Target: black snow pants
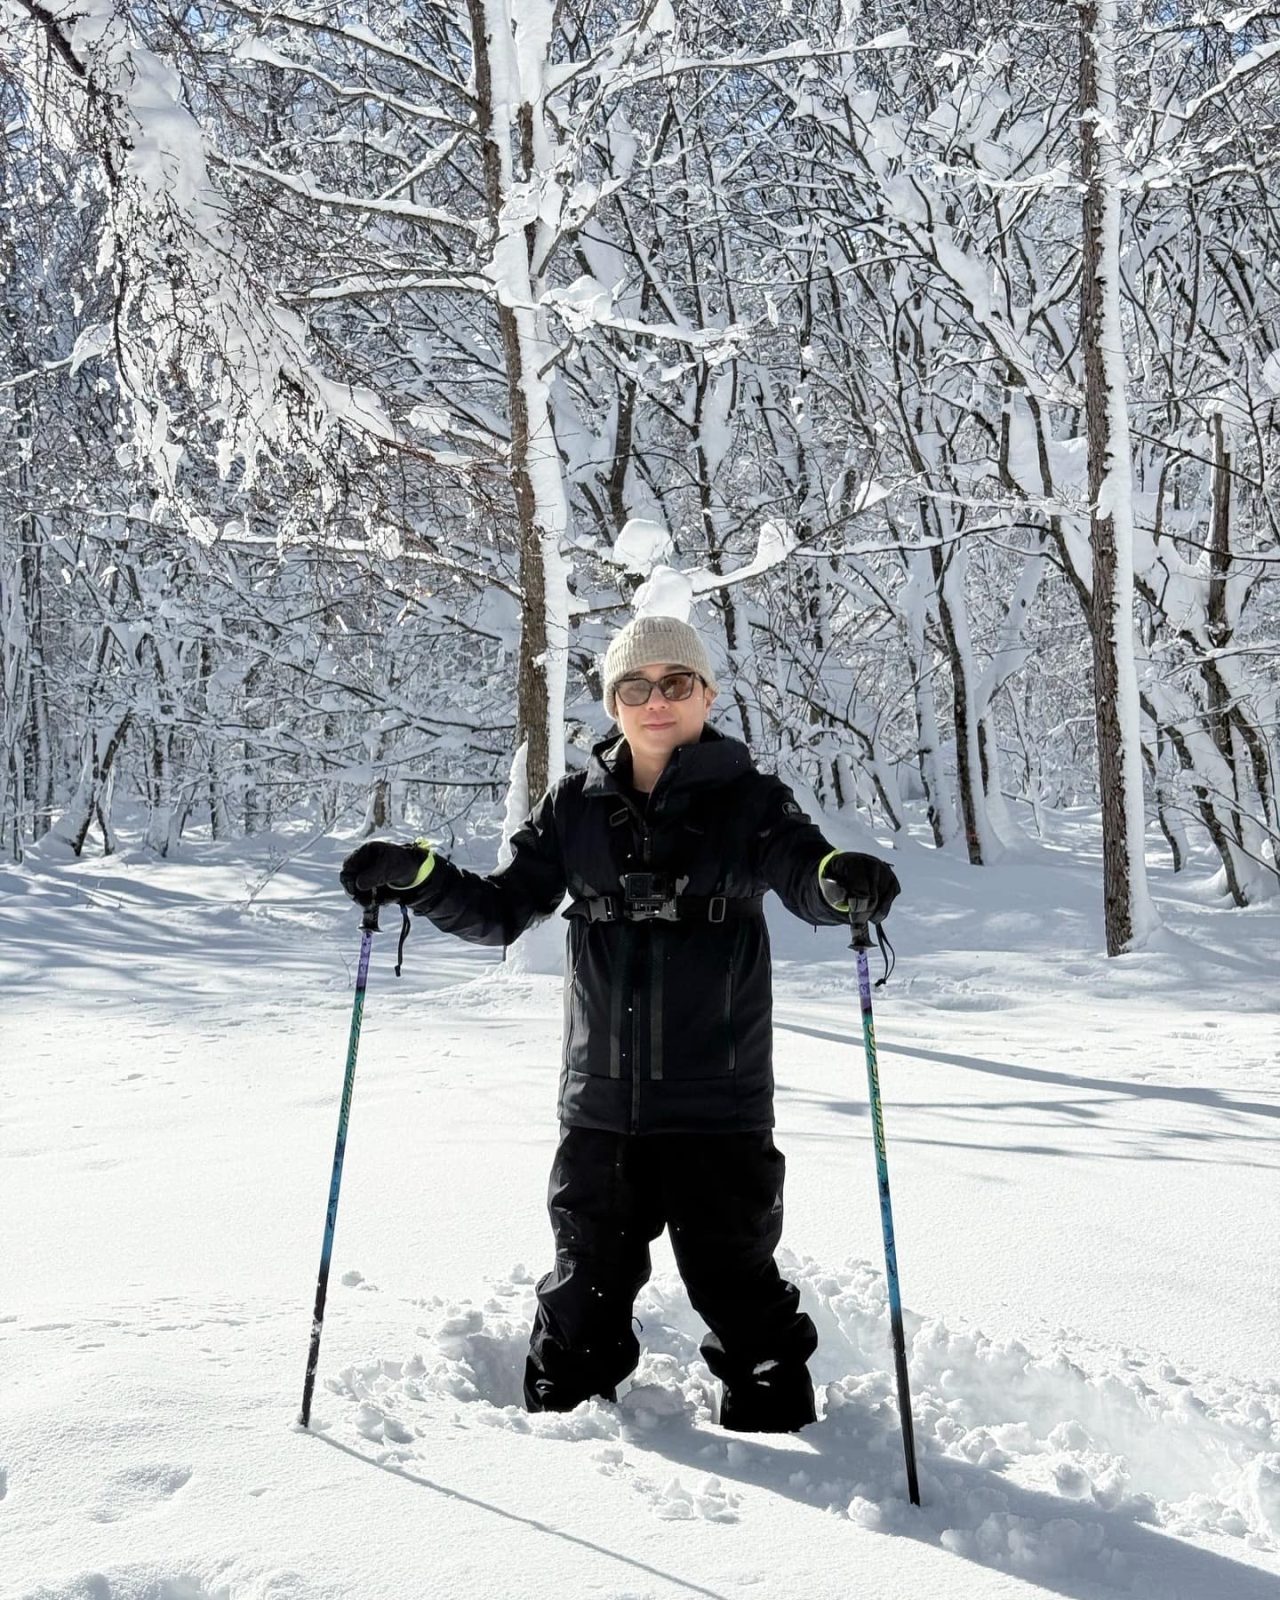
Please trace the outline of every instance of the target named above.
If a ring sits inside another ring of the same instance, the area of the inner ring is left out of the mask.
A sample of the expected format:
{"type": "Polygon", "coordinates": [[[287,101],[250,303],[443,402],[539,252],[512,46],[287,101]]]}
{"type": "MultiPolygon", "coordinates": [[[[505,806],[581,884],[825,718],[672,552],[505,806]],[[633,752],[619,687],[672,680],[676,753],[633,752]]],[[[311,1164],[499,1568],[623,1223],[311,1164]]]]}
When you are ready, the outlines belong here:
{"type": "Polygon", "coordinates": [[[568,1411],[591,1395],[613,1399],[616,1385],[636,1367],[640,1349],[632,1327],[633,1300],[651,1273],[649,1245],[668,1226],[676,1262],[694,1308],[711,1330],[700,1348],[709,1368],[724,1384],[721,1425],[743,1431],[794,1431],[815,1419],[813,1391],[806,1364],[818,1344],[814,1323],[799,1307],[799,1290],[782,1278],[772,1257],[782,1235],[784,1160],[768,1131],[632,1135],[565,1127],[553,1162],[548,1201],[556,1247],[555,1268],[537,1284],[538,1303],[523,1387],[528,1410],[568,1411]]]}

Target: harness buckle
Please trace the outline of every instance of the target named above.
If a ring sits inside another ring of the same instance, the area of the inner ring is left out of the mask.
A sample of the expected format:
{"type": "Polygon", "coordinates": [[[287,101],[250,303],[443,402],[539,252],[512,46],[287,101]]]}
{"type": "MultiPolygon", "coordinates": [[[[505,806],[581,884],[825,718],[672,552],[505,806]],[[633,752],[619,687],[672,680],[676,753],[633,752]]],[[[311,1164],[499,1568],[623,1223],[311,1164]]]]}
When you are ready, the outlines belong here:
{"type": "Polygon", "coordinates": [[[588,913],[588,919],[589,923],[604,922],[608,923],[618,920],[617,906],[615,898],[611,896],[599,896],[586,901],[588,913]]]}
{"type": "Polygon", "coordinates": [[[719,924],[725,921],[727,909],[727,900],[725,895],[719,894],[710,897],[708,904],[708,923],[719,924]]]}

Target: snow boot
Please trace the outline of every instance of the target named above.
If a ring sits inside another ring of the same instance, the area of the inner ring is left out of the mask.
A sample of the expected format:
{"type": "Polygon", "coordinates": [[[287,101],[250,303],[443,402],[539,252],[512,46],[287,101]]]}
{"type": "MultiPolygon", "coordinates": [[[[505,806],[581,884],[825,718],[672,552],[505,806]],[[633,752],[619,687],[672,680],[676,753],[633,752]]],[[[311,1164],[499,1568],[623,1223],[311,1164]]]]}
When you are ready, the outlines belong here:
{"type": "Polygon", "coordinates": [[[728,1430],[744,1432],[796,1432],[817,1419],[813,1386],[806,1367],[785,1366],[774,1363],[763,1363],[747,1377],[726,1383],[720,1411],[720,1425],[728,1430]]]}

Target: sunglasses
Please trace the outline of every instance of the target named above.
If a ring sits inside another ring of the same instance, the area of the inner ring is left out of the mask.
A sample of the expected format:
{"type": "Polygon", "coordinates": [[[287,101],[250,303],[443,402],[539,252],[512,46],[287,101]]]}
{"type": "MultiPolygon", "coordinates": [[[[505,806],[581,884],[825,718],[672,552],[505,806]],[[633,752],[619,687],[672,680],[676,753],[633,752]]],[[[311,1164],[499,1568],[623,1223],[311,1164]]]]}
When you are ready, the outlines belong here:
{"type": "Polygon", "coordinates": [[[684,670],[666,674],[654,681],[642,676],[623,677],[615,685],[615,693],[618,700],[629,708],[642,707],[648,703],[654,689],[659,690],[664,700],[671,702],[688,700],[693,693],[695,684],[703,681],[699,675],[691,671],[684,670]]]}

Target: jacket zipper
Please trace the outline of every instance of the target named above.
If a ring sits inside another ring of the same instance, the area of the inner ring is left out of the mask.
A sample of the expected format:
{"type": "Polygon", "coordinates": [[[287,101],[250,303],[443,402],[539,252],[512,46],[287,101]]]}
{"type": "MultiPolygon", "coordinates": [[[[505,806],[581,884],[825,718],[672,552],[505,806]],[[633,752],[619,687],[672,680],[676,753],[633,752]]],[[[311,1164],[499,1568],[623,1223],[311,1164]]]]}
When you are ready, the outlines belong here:
{"type": "Polygon", "coordinates": [[[730,1073],[736,1072],[736,1044],[733,1031],[733,993],[735,969],[735,961],[731,957],[726,976],[724,995],[724,1010],[723,1021],[729,1046],[730,1073]]]}
{"type": "MultiPolygon", "coordinates": [[[[641,1076],[637,1045],[638,1012],[635,1002],[639,986],[633,981],[631,987],[631,1003],[630,1008],[632,1093],[631,1116],[631,1133],[638,1133],[640,1120],[641,1076]]],[[[640,963],[640,941],[635,941],[633,948],[635,963],[632,969],[633,977],[640,963]]]]}
{"type": "MultiPolygon", "coordinates": [[[[642,958],[646,965],[645,978],[651,982],[652,975],[648,968],[651,958],[651,940],[634,940],[632,945],[634,964],[631,971],[630,1017],[632,1090],[631,1129],[633,1133],[639,1133],[641,1105],[641,1066],[638,1048],[639,1011],[636,1003],[641,986],[634,980],[642,958]]],[[[640,823],[641,833],[642,861],[646,869],[651,863],[651,841],[647,825],[634,805],[632,809],[640,823]]]]}

